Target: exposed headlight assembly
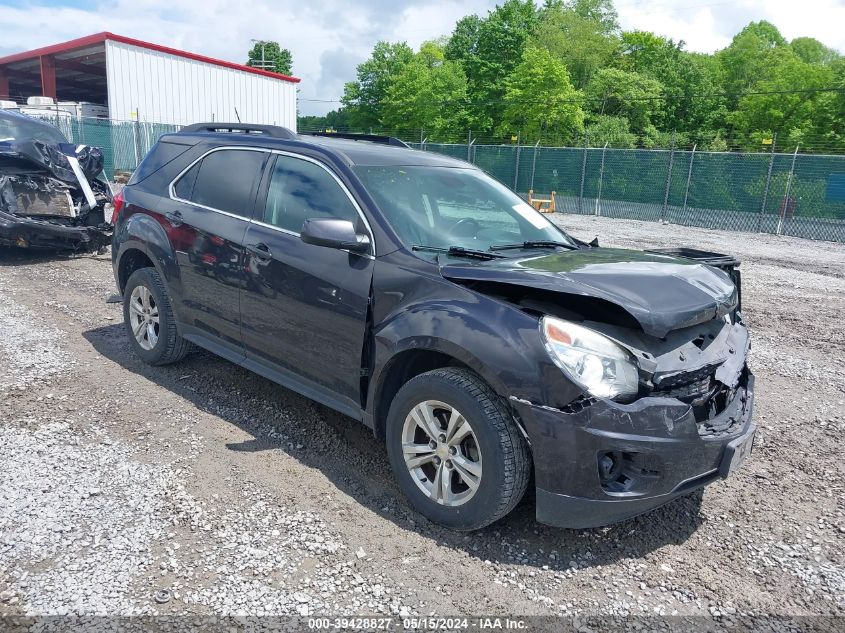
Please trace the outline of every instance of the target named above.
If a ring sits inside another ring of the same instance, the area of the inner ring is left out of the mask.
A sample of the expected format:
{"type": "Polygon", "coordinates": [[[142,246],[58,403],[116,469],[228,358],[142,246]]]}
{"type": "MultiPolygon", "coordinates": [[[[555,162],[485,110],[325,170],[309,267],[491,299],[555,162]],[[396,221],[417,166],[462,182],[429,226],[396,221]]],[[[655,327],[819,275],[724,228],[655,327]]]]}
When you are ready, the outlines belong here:
{"type": "Polygon", "coordinates": [[[540,321],[540,330],[547,350],[552,360],[567,376],[594,396],[623,401],[631,401],[638,393],[638,372],[634,359],[630,353],[607,337],[587,328],[555,317],[545,316],[540,321]]]}

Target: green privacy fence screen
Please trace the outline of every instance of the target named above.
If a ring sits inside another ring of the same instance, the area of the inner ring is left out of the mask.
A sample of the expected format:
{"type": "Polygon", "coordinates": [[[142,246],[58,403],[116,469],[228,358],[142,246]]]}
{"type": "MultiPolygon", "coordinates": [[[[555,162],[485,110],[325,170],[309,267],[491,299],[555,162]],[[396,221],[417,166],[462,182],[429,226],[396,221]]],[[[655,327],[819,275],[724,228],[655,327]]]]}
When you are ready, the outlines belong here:
{"type": "Polygon", "coordinates": [[[564,148],[503,145],[495,146],[425,144],[423,149],[469,160],[523,195],[531,190],[544,195],[554,191],[558,210],[562,212],[652,221],[729,230],[775,233],[813,239],[845,242],[845,156],[790,153],[738,153],[597,148],[564,148]]]}
{"type": "MultiPolygon", "coordinates": [[[[654,221],[718,229],[782,234],[812,239],[845,242],[845,156],[792,153],[736,153],[662,149],[658,150],[504,145],[412,143],[416,147],[472,162],[522,195],[531,190],[544,195],[555,192],[557,208],[560,212],[654,221]]],[[[124,120],[57,118],[48,120],[59,126],[72,141],[103,148],[108,177],[120,171],[131,172],[161,135],[178,130],[180,126],[124,120]]]]}
{"type": "Polygon", "coordinates": [[[163,134],[178,131],[180,126],[168,124],[91,118],[82,118],[63,116],[59,113],[55,117],[47,115],[39,117],[59,127],[71,142],[95,146],[103,149],[105,166],[103,171],[111,178],[118,172],[131,172],[154,144],[163,134]]]}

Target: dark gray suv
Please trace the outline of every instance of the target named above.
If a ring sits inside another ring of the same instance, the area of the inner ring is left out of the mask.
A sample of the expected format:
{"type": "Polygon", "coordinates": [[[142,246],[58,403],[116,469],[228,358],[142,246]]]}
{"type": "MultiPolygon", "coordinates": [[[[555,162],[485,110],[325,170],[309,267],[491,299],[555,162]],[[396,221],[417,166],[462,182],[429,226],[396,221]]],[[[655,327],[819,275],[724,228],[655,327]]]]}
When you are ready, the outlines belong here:
{"type": "Polygon", "coordinates": [[[560,527],[600,526],[641,513],[730,474],[749,455],[755,431],[751,418],[754,381],[745,362],[750,340],[740,312],[738,263],[732,258],[698,251],[644,252],[603,248],[570,237],[505,187],[468,163],[412,149],[392,138],[368,136],[304,136],[281,128],[213,123],[195,125],[160,139],[118,198],[113,254],[114,274],[123,299],[127,334],[140,358],[154,366],[180,360],[193,343],[365,423],[385,445],[398,482],[414,507],[431,520],[459,530],[478,529],[504,516],[516,506],[534,477],[537,519],[560,527]]]}

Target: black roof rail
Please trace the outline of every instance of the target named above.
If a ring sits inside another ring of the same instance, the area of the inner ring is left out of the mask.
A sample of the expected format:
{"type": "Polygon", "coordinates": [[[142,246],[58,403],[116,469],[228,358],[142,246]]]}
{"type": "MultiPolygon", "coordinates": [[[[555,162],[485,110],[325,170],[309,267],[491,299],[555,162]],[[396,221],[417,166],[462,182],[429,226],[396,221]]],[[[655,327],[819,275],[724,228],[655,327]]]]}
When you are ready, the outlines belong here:
{"type": "Polygon", "coordinates": [[[241,123],[209,122],[203,122],[185,126],[180,129],[178,133],[215,133],[219,132],[234,133],[259,134],[273,138],[284,139],[294,139],[298,137],[294,132],[287,128],[279,126],[241,123]]]}
{"type": "Polygon", "coordinates": [[[342,138],[342,139],[366,141],[371,142],[406,148],[411,148],[408,144],[401,140],[395,137],[362,133],[326,132],[307,132],[303,133],[314,136],[342,138]]]}

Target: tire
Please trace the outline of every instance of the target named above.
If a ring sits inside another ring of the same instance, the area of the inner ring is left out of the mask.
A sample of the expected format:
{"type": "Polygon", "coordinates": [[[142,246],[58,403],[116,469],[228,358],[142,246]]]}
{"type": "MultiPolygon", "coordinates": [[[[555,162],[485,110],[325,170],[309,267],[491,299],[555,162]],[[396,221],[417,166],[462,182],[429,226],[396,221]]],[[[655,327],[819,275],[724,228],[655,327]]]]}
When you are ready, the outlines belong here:
{"type": "Polygon", "coordinates": [[[130,343],[137,355],[147,364],[157,366],[170,364],[182,360],[190,348],[190,344],[178,334],[170,300],[165,283],[154,267],[140,268],[131,274],[125,288],[123,303],[124,322],[130,343]],[[144,306],[143,297],[148,297],[147,305],[154,334],[150,335],[149,327],[142,327],[141,339],[135,335],[134,325],[138,325],[140,316],[137,310],[133,310],[131,303],[141,301],[135,304],[139,308],[144,306]]]}
{"type": "Polygon", "coordinates": [[[461,368],[440,368],[414,377],[400,389],[390,406],[386,429],[387,450],[396,481],[415,509],[433,522],[455,530],[468,531],[480,529],[504,517],[519,503],[527,488],[531,474],[531,460],[528,444],[503,400],[474,372],[461,368]],[[465,431],[461,418],[469,424],[471,432],[458,441],[450,443],[446,435],[452,428],[453,411],[457,429],[453,434],[454,441],[465,431]],[[437,422],[438,428],[419,423],[427,410],[437,422]],[[432,433],[424,430],[424,425],[440,436],[435,449],[430,442],[432,433]],[[430,460],[425,448],[426,440],[434,456],[430,460]],[[445,467],[439,479],[436,471],[445,467]],[[416,468],[418,461],[426,462],[416,468]],[[436,484],[445,482],[445,488],[436,484]]]}

